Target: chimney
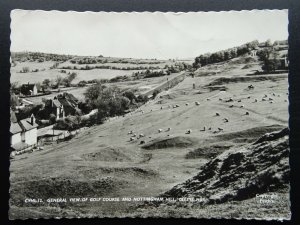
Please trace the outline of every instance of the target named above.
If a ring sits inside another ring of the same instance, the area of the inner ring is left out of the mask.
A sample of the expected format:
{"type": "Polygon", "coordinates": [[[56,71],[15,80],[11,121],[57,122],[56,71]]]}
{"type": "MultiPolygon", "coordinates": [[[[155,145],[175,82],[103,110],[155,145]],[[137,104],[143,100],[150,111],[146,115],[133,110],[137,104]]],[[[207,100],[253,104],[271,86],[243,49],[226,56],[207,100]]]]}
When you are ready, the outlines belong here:
{"type": "Polygon", "coordinates": [[[32,113],[31,118],[31,125],[35,124],[34,123],[34,115],[32,113]]]}

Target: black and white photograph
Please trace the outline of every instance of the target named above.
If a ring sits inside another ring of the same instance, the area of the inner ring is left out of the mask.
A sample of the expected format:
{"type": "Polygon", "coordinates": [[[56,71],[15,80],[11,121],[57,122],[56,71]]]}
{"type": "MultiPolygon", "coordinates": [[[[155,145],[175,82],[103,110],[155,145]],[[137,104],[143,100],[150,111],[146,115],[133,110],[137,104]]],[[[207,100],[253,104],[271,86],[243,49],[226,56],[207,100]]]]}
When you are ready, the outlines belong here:
{"type": "Polygon", "coordinates": [[[16,9],[11,11],[10,82],[10,163],[9,216],[11,220],[23,219],[76,218],[212,218],[270,220],[291,220],[290,200],[289,133],[289,86],[288,82],[289,54],[288,10],[265,10],[173,12],[93,12],[26,10],[16,9]]]}

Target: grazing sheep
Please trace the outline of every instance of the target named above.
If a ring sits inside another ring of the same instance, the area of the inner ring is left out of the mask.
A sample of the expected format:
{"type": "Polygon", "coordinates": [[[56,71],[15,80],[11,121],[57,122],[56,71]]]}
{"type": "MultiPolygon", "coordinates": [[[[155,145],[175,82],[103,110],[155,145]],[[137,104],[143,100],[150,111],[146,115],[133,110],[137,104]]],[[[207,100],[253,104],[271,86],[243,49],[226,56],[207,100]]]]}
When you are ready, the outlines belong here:
{"type": "Polygon", "coordinates": [[[139,136],[140,138],[146,136],[143,134],[139,134],[139,136]]]}
{"type": "Polygon", "coordinates": [[[167,132],[172,130],[170,129],[172,128],[167,128],[166,132],[167,130],[167,132]]]}
{"type": "Polygon", "coordinates": [[[219,101],[222,101],[222,98],[219,98],[219,101]]]}
{"type": "Polygon", "coordinates": [[[272,101],[274,99],[270,98],[269,97],[269,101],[272,101]]]}
{"type": "Polygon", "coordinates": [[[129,131],[128,134],[132,134],[133,132],[134,131],[129,131]]]}
{"type": "Polygon", "coordinates": [[[223,131],[223,129],[218,127],[219,132],[220,131],[223,131]]]}
{"type": "Polygon", "coordinates": [[[241,100],[238,100],[238,102],[241,102],[241,100]]]}
{"type": "Polygon", "coordinates": [[[230,96],[229,100],[225,101],[228,102],[232,102],[233,100],[230,96]]]}
{"type": "Polygon", "coordinates": [[[263,97],[262,101],[266,101],[265,97],[264,99],[263,97]]]}
{"type": "Polygon", "coordinates": [[[205,100],[210,101],[210,99],[208,98],[205,100]]]}
{"type": "Polygon", "coordinates": [[[161,133],[163,130],[162,129],[158,129],[158,133],[161,133]]]}
{"type": "Polygon", "coordinates": [[[213,131],[214,134],[218,133],[218,131],[213,131]]]}
{"type": "Polygon", "coordinates": [[[287,102],[287,100],[284,100],[284,102],[287,102]]]}
{"type": "Polygon", "coordinates": [[[258,100],[256,98],[254,102],[258,102],[258,100]]]}
{"type": "Polygon", "coordinates": [[[216,116],[220,116],[220,115],[217,111],[216,116]]]}
{"type": "Polygon", "coordinates": [[[265,93],[264,98],[267,98],[267,95],[265,93]]]}
{"type": "Polygon", "coordinates": [[[244,105],[241,105],[240,108],[244,108],[244,105]]]}
{"type": "Polygon", "coordinates": [[[250,96],[246,97],[249,99],[252,97],[250,96]]]}
{"type": "Polygon", "coordinates": [[[190,129],[189,128],[186,132],[186,134],[191,134],[192,130],[190,129]]]}
{"type": "Polygon", "coordinates": [[[131,136],[130,141],[134,141],[135,139],[136,138],[132,137],[131,136]]]}
{"type": "Polygon", "coordinates": [[[199,131],[205,131],[206,129],[205,125],[202,130],[199,131]]]}
{"type": "Polygon", "coordinates": [[[209,127],[208,130],[211,130],[213,128],[209,127]]]}
{"type": "Polygon", "coordinates": [[[246,112],[245,115],[249,115],[249,112],[246,112]]]}
{"type": "Polygon", "coordinates": [[[190,104],[188,103],[184,104],[187,106],[190,104]]]}
{"type": "Polygon", "coordinates": [[[199,105],[201,104],[197,101],[196,100],[195,105],[199,105]]]}
{"type": "Polygon", "coordinates": [[[228,122],[230,121],[226,118],[224,118],[224,122],[228,122]]]}
{"type": "Polygon", "coordinates": [[[138,135],[135,133],[130,137],[136,137],[138,135]]]}
{"type": "Polygon", "coordinates": [[[164,107],[159,108],[162,110],[163,108],[164,107]]]}
{"type": "Polygon", "coordinates": [[[248,86],[248,89],[254,89],[254,86],[252,84],[248,86]]]}
{"type": "Polygon", "coordinates": [[[271,94],[274,96],[276,96],[276,94],[274,93],[271,94]]]}
{"type": "Polygon", "coordinates": [[[228,106],[231,108],[235,106],[233,105],[228,106]]]}
{"type": "Polygon", "coordinates": [[[140,141],[140,144],[145,144],[145,141],[141,140],[143,141],[140,141]]]}
{"type": "Polygon", "coordinates": [[[273,103],[273,101],[270,101],[270,103],[273,103]]]}

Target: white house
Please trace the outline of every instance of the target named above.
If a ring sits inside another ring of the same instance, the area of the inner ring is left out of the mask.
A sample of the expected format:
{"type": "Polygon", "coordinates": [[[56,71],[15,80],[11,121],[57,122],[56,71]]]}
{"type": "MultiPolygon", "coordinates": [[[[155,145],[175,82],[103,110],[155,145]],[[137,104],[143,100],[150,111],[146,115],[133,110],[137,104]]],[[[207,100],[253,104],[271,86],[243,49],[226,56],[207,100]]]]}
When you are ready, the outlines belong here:
{"type": "Polygon", "coordinates": [[[11,140],[11,146],[12,150],[21,150],[37,144],[37,129],[38,125],[36,124],[34,115],[33,115],[29,118],[18,121],[17,121],[15,116],[14,113],[13,114],[14,116],[11,116],[11,124],[10,128],[11,140]]]}
{"type": "Polygon", "coordinates": [[[38,125],[35,123],[35,119],[34,115],[31,115],[31,117],[26,119],[20,120],[19,123],[21,127],[23,132],[22,131],[21,138],[22,142],[25,142],[28,146],[35,145],[37,144],[37,129],[38,125]]]}
{"type": "Polygon", "coordinates": [[[21,137],[22,129],[18,123],[13,123],[12,121],[10,128],[11,140],[11,144],[12,146],[16,145],[16,144],[21,142],[21,137]]]}

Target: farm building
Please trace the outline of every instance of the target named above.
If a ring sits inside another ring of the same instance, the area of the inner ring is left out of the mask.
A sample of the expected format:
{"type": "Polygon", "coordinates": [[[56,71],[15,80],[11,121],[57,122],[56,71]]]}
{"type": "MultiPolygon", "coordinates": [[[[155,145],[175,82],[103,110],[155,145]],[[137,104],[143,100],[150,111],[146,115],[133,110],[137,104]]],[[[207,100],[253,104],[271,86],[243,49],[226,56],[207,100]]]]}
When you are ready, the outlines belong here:
{"type": "Polygon", "coordinates": [[[24,84],[22,85],[20,90],[21,94],[25,95],[26,96],[37,95],[38,92],[36,84],[30,84],[28,81],[28,84],[24,84]]]}
{"type": "Polygon", "coordinates": [[[63,118],[66,116],[71,115],[75,115],[76,111],[78,111],[78,101],[72,94],[66,93],[64,93],[60,95],[54,97],[54,99],[50,99],[45,102],[45,107],[46,107],[50,108],[50,112],[54,114],[56,117],[56,119],[63,118]]]}
{"type": "Polygon", "coordinates": [[[12,150],[21,150],[29,147],[34,146],[37,144],[37,129],[38,125],[36,124],[34,115],[33,115],[29,118],[18,121],[17,120],[14,114],[14,112],[11,112],[11,124],[10,128],[11,140],[11,146],[12,150]]]}

